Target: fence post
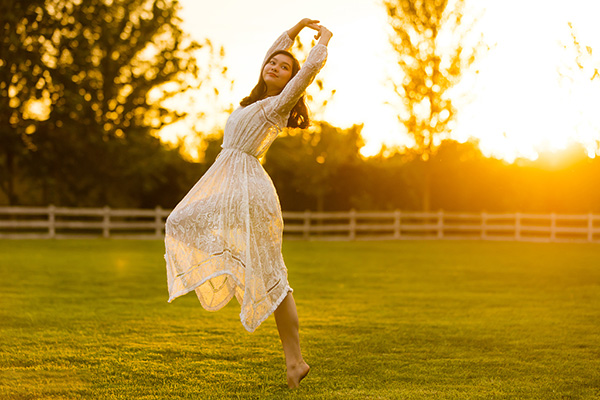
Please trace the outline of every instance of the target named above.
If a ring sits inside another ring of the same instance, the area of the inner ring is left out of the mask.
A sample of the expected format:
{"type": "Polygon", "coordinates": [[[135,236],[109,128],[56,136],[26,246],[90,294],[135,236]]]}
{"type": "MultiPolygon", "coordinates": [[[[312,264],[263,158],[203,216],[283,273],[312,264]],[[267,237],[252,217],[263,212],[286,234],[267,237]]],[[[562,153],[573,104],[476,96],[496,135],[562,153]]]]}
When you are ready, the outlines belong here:
{"type": "Polygon", "coordinates": [[[349,239],[351,240],[355,240],[356,236],[356,211],[355,209],[351,209],[349,215],[350,220],[349,229],[349,239]]]}
{"type": "Polygon", "coordinates": [[[481,216],[481,229],[480,236],[482,240],[488,239],[487,238],[487,213],[484,211],[482,211],[481,216]]]}
{"type": "Polygon", "coordinates": [[[556,215],[555,213],[551,213],[551,221],[550,238],[551,242],[554,242],[556,239],[556,215]]]}
{"type": "Polygon", "coordinates": [[[400,239],[401,237],[401,211],[399,210],[395,210],[394,213],[394,239],[400,239]]]}
{"type": "Polygon", "coordinates": [[[521,216],[519,212],[518,212],[516,213],[515,214],[515,238],[518,242],[521,238],[521,216]]]}
{"type": "Polygon", "coordinates": [[[155,211],[155,237],[159,240],[162,236],[162,229],[163,225],[162,220],[162,209],[160,206],[156,206],[155,211]]]}
{"type": "Polygon", "coordinates": [[[310,210],[305,210],[304,215],[303,237],[306,240],[308,240],[310,236],[311,215],[310,210]]]}
{"type": "Polygon", "coordinates": [[[437,214],[438,221],[437,226],[438,224],[437,231],[437,235],[438,239],[439,239],[443,238],[444,220],[444,212],[443,210],[439,210],[437,214]]]}
{"type": "Polygon", "coordinates": [[[109,238],[110,234],[110,207],[106,205],[103,209],[103,222],[102,226],[103,232],[103,237],[105,238],[109,238]]]}
{"type": "Polygon", "coordinates": [[[593,215],[590,211],[590,213],[588,213],[588,241],[591,242],[593,241],[593,215]]]}
{"type": "Polygon", "coordinates": [[[49,233],[49,237],[51,238],[55,238],[56,234],[55,223],[55,206],[52,204],[48,206],[48,215],[49,233]]]}

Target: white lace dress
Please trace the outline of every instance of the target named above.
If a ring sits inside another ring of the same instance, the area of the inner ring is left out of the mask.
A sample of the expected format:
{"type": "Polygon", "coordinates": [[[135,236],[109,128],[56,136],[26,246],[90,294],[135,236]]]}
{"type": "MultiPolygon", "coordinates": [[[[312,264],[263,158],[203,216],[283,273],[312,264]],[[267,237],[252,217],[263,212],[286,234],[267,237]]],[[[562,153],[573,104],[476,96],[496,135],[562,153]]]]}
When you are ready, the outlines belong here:
{"type": "MultiPolygon", "coordinates": [[[[240,318],[244,327],[251,333],[273,312],[291,289],[287,280],[287,271],[281,251],[283,223],[279,200],[272,182],[259,160],[287,122],[292,108],[324,64],[327,56],[327,46],[317,44],[311,51],[300,71],[288,83],[280,94],[237,109],[228,118],[224,133],[223,148],[215,162],[174,209],[167,219],[165,243],[169,301],[194,290],[204,309],[215,311],[226,305],[234,295],[241,306],[240,318]]],[[[284,32],[269,49],[263,65],[268,61],[268,56],[277,50],[288,50],[294,41],[284,32]]]]}

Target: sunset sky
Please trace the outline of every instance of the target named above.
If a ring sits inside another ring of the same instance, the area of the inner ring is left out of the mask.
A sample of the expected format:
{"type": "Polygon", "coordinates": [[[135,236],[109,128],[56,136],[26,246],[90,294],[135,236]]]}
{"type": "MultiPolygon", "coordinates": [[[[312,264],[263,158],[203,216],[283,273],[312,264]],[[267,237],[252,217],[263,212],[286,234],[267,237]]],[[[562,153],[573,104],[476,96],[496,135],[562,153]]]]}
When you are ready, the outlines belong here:
{"type": "MultiPolygon", "coordinates": [[[[595,0],[549,1],[537,0],[471,1],[470,10],[481,15],[478,25],[490,49],[474,67],[479,73],[466,75],[462,86],[455,90],[463,94],[458,100],[459,118],[452,132],[452,138],[462,141],[478,137],[484,154],[512,161],[519,157],[535,159],[540,151],[554,151],[564,148],[572,141],[583,143],[588,149],[588,155],[594,156],[595,143],[600,137],[600,77],[591,83],[589,71],[581,71],[576,68],[568,22],[572,22],[581,43],[594,48],[593,58],[587,62],[598,67],[600,63],[600,25],[596,22],[600,11],[600,2],[595,0]]],[[[395,98],[387,82],[396,70],[395,58],[388,41],[389,27],[385,10],[379,0],[304,0],[300,2],[261,0],[246,2],[235,0],[180,0],[185,31],[198,41],[208,38],[216,45],[225,47],[226,54],[225,63],[235,84],[232,93],[222,93],[222,100],[236,105],[255,86],[262,58],[273,40],[303,17],[317,18],[335,34],[329,45],[329,58],[321,74],[327,88],[337,90],[336,95],[324,114],[324,119],[335,126],[346,127],[364,122],[363,134],[367,142],[361,153],[368,156],[377,153],[382,143],[390,145],[410,145],[410,140],[397,120],[395,110],[385,102],[395,98]]],[[[304,43],[309,43],[313,32],[308,30],[301,34],[304,43]]],[[[177,135],[186,129],[179,126],[177,135]]]]}

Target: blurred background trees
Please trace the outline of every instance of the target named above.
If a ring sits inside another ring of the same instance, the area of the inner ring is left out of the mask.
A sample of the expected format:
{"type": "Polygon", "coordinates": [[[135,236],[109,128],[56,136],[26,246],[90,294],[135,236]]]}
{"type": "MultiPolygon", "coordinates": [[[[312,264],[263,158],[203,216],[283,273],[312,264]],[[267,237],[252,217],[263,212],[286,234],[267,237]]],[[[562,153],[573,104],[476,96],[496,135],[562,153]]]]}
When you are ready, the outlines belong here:
{"type": "Polygon", "coordinates": [[[313,126],[307,130],[294,129],[286,130],[286,134],[276,140],[266,154],[264,166],[278,190],[282,204],[286,205],[286,210],[300,210],[311,209],[320,211],[339,207],[343,204],[348,205],[347,199],[351,197],[353,188],[356,187],[354,180],[361,161],[359,150],[364,145],[360,132],[362,126],[354,126],[345,130],[334,127],[324,122],[313,122],[313,126]]]}
{"type": "MultiPolygon", "coordinates": [[[[535,161],[523,160],[513,163],[483,156],[476,141],[461,143],[453,140],[443,140],[429,161],[432,175],[431,210],[504,212],[573,213],[600,212],[600,186],[593,184],[600,175],[600,158],[589,158],[583,146],[574,144],[561,152],[544,155],[535,161]]],[[[274,142],[266,157],[265,167],[271,176],[279,194],[283,210],[298,211],[309,210],[348,210],[352,208],[359,210],[421,210],[422,161],[411,154],[397,152],[386,157],[382,154],[364,159],[355,144],[361,142],[360,126],[345,129],[326,127],[325,138],[335,132],[335,139],[322,142],[319,136],[315,136],[316,146],[309,144],[310,134],[280,137],[274,142]],[[324,149],[329,154],[337,154],[331,159],[325,158],[322,165],[316,162],[317,148],[324,149]]]]}
{"type": "MultiPolygon", "coordinates": [[[[183,107],[167,107],[168,102],[186,91],[203,88],[217,96],[231,88],[223,64],[223,49],[191,41],[179,27],[177,1],[157,0],[34,0],[26,1],[0,2],[1,39],[0,46],[0,205],[31,205],[145,207],[173,207],[212,164],[220,151],[221,137],[197,130],[202,139],[198,161],[190,161],[189,149],[163,143],[156,135],[162,126],[170,126],[186,117],[183,107]]],[[[452,52],[440,54],[431,40],[442,37],[440,24],[456,25],[461,18],[445,9],[447,2],[418,2],[435,8],[423,10],[406,1],[390,14],[409,8],[397,27],[399,52],[406,45],[398,66],[406,69],[396,88],[405,109],[401,115],[407,130],[415,135],[416,150],[383,151],[370,159],[360,155],[362,125],[340,128],[319,120],[324,108],[335,93],[322,79],[311,86],[308,96],[314,124],[308,130],[288,130],[276,140],[262,161],[277,188],[283,210],[418,210],[426,208],[453,211],[600,213],[600,157],[589,158],[583,146],[573,145],[560,153],[544,154],[536,161],[520,160],[512,164],[482,155],[477,142],[460,143],[444,138],[455,112],[448,92],[477,53],[452,46],[452,52]],[[430,198],[423,200],[425,172],[431,181],[430,198]]],[[[583,71],[586,82],[600,82],[590,48],[573,42],[580,58],[574,61],[574,73],[583,71]]],[[[301,60],[309,47],[297,42],[295,50],[301,60]]]]}

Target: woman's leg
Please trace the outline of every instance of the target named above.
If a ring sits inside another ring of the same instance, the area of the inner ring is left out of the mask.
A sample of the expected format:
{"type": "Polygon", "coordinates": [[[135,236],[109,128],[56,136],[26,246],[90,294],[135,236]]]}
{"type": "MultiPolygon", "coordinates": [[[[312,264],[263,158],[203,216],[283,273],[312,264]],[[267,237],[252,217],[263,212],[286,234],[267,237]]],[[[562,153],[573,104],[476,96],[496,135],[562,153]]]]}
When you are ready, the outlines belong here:
{"type": "Polygon", "coordinates": [[[288,386],[291,388],[297,388],[300,382],[308,373],[310,368],[303,359],[301,352],[299,340],[299,322],[295,302],[292,294],[290,291],[280,304],[274,313],[279,334],[282,343],[286,361],[288,386]]]}

